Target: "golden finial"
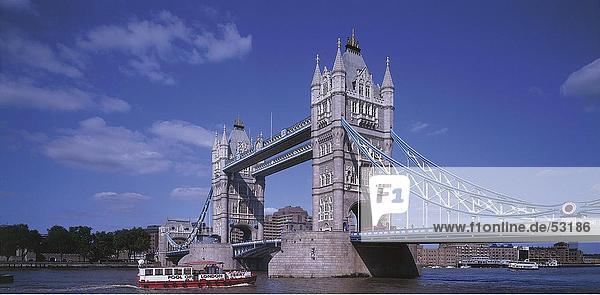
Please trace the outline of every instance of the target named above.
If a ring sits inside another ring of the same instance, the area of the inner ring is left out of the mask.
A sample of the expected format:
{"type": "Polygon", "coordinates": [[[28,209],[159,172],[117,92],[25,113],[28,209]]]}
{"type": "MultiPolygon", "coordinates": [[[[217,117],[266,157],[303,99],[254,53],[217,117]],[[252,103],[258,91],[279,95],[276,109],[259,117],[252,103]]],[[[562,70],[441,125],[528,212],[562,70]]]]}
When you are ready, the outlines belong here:
{"type": "Polygon", "coordinates": [[[346,48],[350,49],[356,52],[356,53],[360,53],[360,50],[359,43],[356,37],[355,30],[356,29],[352,28],[352,32],[350,37],[348,37],[347,41],[346,48]]]}

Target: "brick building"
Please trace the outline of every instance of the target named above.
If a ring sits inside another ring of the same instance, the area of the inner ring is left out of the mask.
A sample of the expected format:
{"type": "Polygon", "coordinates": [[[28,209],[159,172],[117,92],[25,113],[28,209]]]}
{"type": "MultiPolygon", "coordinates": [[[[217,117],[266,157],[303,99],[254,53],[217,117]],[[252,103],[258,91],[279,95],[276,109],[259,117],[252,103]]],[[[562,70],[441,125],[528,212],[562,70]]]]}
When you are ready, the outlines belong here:
{"type": "Polygon", "coordinates": [[[294,231],[308,231],[312,230],[312,219],[304,209],[298,206],[287,206],[282,208],[270,215],[265,216],[264,229],[264,239],[280,239],[283,232],[294,231]]]}

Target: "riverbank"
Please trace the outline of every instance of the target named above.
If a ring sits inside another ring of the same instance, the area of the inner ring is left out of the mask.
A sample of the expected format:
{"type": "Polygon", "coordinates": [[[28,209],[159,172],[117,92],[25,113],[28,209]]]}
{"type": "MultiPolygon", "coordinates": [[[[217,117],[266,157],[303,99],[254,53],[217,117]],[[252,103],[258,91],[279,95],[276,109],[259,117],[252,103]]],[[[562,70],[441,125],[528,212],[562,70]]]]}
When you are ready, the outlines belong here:
{"type": "Polygon", "coordinates": [[[75,262],[0,262],[0,269],[20,269],[43,268],[55,268],[59,269],[66,268],[136,268],[139,266],[135,263],[97,263],[75,262]]]}

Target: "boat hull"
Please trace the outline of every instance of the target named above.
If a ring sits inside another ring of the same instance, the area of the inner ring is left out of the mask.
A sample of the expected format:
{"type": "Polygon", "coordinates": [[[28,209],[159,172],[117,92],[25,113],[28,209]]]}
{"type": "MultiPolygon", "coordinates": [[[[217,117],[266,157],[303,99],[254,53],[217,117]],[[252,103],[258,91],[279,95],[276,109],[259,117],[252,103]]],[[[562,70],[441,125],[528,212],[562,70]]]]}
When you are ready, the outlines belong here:
{"type": "Polygon", "coordinates": [[[233,278],[210,280],[201,280],[179,281],[165,281],[143,282],[138,282],[138,286],[141,288],[158,289],[166,289],[189,288],[201,288],[224,287],[246,285],[254,284],[256,281],[256,275],[251,275],[253,276],[242,278],[233,278]]]}

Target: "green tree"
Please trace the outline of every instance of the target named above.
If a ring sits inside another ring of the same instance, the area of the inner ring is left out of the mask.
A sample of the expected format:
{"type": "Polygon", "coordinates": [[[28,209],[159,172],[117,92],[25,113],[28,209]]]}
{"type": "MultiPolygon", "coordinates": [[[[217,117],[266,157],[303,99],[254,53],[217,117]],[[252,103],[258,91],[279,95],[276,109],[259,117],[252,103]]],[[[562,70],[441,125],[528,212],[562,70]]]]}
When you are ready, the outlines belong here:
{"type": "Polygon", "coordinates": [[[7,259],[11,256],[15,255],[17,247],[17,241],[14,237],[14,230],[12,225],[8,226],[4,226],[0,227],[0,255],[7,259]]]}
{"type": "Polygon", "coordinates": [[[132,238],[132,245],[131,250],[135,253],[142,253],[147,251],[151,246],[150,242],[151,244],[150,236],[140,227],[136,227],[130,230],[132,238]]]}
{"type": "Polygon", "coordinates": [[[7,258],[16,255],[17,249],[22,249],[21,258],[24,258],[28,251],[35,251],[39,246],[41,237],[37,231],[30,231],[26,224],[17,224],[15,225],[9,225],[0,227],[0,255],[7,258]]]}
{"type": "Polygon", "coordinates": [[[115,238],[115,234],[111,232],[96,232],[93,236],[91,247],[91,254],[90,258],[91,260],[100,262],[104,261],[109,260],[111,256],[115,254],[115,247],[114,242],[115,238]]]}
{"type": "Polygon", "coordinates": [[[117,251],[127,251],[128,262],[130,261],[133,254],[147,251],[150,247],[150,238],[147,234],[143,229],[138,227],[135,227],[131,229],[125,229],[119,230],[115,232],[115,247],[117,251]]]}
{"type": "Polygon", "coordinates": [[[46,243],[47,251],[60,254],[60,260],[63,261],[63,255],[72,251],[73,249],[73,244],[71,236],[69,232],[65,228],[61,226],[56,225],[48,230],[48,234],[46,238],[46,243]]]}
{"type": "Polygon", "coordinates": [[[130,231],[129,229],[120,229],[122,230],[117,230],[114,235],[114,242],[115,248],[117,252],[126,251],[127,251],[127,255],[129,261],[130,260],[131,254],[130,246],[131,242],[131,238],[130,231]]]}
{"type": "Polygon", "coordinates": [[[92,243],[92,228],[85,226],[77,226],[75,227],[70,227],[69,230],[70,238],[72,243],[73,251],[74,252],[80,255],[85,259],[89,259],[92,243]]]}

